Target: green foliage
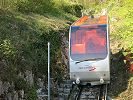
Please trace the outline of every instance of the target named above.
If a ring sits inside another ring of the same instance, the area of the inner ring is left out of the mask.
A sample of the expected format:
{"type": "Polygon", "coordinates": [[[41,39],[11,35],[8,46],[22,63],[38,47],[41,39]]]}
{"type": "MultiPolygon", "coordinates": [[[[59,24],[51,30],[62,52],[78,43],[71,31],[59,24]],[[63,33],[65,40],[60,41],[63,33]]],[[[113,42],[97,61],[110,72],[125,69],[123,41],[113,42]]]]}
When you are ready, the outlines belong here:
{"type": "Polygon", "coordinates": [[[5,9],[3,10],[12,9],[10,8],[15,9],[16,7],[16,5],[18,0],[0,0],[0,9],[5,9]]]}
{"type": "Polygon", "coordinates": [[[22,90],[22,89],[26,91],[29,87],[28,83],[22,78],[15,78],[14,82],[15,86],[15,90],[22,90]]]}
{"type": "Polygon", "coordinates": [[[113,37],[122,41],[121,44],[122,47],[124,47],[124,49],[131,49],[131,52],[133,52],[133,48],[132,50],[133,46],[132,41],[133,37],[132,39],[133,36],[132,31],[133,33],[132,29],[133,25],[132,24],[133,8],[133,2],[130,0],[127,0],[123,1],[118,1],[114,3],[116,4],[114,4],[112,9],[109,14],[110,14],[110,16],[113,20],[113,18],[117,20],[115,22],[111,22],[112,25],[115,30],[115,31],[111,33],[111,34],[115,36],[116,35],[118,35],[118,37],[113,37]]]}
{"type": "Polygon", "coordinates": [[[15,85],[15,90],[24,90],[26,94],[26,100],[36,100],[37,99],[36,88],[33,86],[31,86],[27,83],[29,82],[27,82],[22,78],[17,78],[14,80],[15,82],[14,81],[15,85]]]}
{"type": "Polygon", "coordinates": [[[26,93],[26,100],[37,100],[37,96],[35,87],[31,86],[32,87],[29,87],[27,92],[26,93]]]}
{"type": "Polygon", "coordinates": [[[52,7],[53,3],[49,1],[46,2],[45,0],[39,0],[37,1],[33,0],[35,1],[31,0],[27,0],[19,2],[17,6],[18,10],[19,11],[24,12],[28,12],[26,13],[31,12],[42,14],[50,11],[53,10],[53,5],[52,7]]]}
{"type": "Polygon", "coordinates": [[[10,40],[5,39],[5,40],[0,41],[2,42],[0,45],[1,57],[3,53],[3,57],[4,56],[7,58],[11,57],[14,58],[16,51],[15,52],[15,47],[12,45],[10,40]]]}
{"type": "Polygon", "coordinates": [[[66,12],[76,16],[79,17],[81,16],[81,11],[83,8],[83,6],[78,4],[74,4],[68,5],[70,4],[66,4],[64,5],[63,3],[62,9],[66,12]]]}
{"type": "Polygon", "coordinates": [[[64,28],[69,25],[64,23],[64,19],[60,20],[57,18],[55,20],[55,17],[46,18],[46,17],[34,14],[30,15],[25,15],[20,13],[16,13],[6,12],[1,11],[0,14],[1,14],[0,21],[1,25],[0,29],[1,31],[0,50],[2,59],[6,59],[7,63],[8,61],[9,65],[12,65],[17,68],[14,68],[20,71],[24,71],[28,69],[33,69],[33,70],[37,75],[38,73],[45,74],[47,71],[47,43],[48,41],[51,42],[51,59],[52,63],[55,62],[56,54],[56,52],[60,50],[61,40],[59,29],[60,30],[64,28]],[[7,57],[12,59],[11,60],[5,58],[7,58],[7,57]]]}

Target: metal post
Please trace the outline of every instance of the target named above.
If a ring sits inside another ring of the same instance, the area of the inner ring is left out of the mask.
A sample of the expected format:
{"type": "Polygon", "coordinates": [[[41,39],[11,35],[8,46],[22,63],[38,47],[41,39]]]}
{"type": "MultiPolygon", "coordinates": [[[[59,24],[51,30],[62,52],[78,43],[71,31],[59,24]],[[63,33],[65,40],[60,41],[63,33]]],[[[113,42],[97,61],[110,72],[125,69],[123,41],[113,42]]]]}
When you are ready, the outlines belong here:
{"type": "Polygon", "coordinates": [[[48,42],[48,100],[50,100],[50,42],[48,42]]]}

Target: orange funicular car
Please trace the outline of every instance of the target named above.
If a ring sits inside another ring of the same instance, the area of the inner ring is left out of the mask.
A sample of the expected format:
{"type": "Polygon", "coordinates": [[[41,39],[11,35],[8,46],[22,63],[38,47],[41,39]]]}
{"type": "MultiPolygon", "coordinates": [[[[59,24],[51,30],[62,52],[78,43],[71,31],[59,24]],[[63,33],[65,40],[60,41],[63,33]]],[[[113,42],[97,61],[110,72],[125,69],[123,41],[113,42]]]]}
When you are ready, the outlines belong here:
{"type": "Polygon", "coordinates": [[[110,83],[110,65],[109,55],[110,51],[109,44],[109,40],[108,21],[108,17],[105,15],[102,16],[94,18],[91,18],[87,16],[84,16],[77,21],[71,25],[69,33],[69,59],[70,75],[70,79],[74,81],[79,84],[79,83],[82,84],[88,83],[92,85],[97,85],[106,84],[110,83]]]}

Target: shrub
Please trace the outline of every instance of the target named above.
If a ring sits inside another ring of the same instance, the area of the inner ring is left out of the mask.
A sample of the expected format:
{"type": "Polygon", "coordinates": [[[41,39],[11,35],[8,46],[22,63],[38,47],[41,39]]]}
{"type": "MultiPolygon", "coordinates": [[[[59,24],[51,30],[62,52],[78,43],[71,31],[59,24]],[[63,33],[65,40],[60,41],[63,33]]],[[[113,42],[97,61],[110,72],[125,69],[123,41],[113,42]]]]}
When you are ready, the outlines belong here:
{"type": "Polygon", "coordinates": [[[34,86],[33,86],[29,88],[27,92],[26,90],[26,100],[37,100],[37,95],[36,90],[34,86]]]}
{"type": "Polygon", "coordinates": [[[68,13],[72,13],[70,14],[75,15],[78,17],[82,16],[81,15],[81,11],[83,8],[83,6],[82,5],[74,4],[69,5],[67,4],[68,5],[63,5],[63,10],[68,13]]]}
{"type": "Polygon", "coordinates": [[[15,86],[15,90],[22,90],[22,88],[25,92],[29,86],[27,82],[22,78],[18,78],[14,80],[16,81],[14,82],[15,86]]]}

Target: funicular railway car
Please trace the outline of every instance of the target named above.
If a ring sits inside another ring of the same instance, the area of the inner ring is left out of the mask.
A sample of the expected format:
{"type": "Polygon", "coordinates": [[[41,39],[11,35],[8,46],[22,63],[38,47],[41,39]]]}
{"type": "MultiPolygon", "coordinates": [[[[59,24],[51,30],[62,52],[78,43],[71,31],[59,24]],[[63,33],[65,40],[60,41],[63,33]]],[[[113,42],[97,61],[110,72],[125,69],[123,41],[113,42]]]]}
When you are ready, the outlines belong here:
{"type": "Polygon", "coordinates": [[[110,51],[109,44],[109,40],[108,21],[108,17],[105,15],[97,17],[92,17],[84,16],[77,21],[71,25],[69,33],[69,59],[70,75],[70,79],[77,83],[78,84],[84,85],[89,83],[91,85],[89,86],[94,86],[98,85],[101,86],[104,84],[108,84],[110,81],[110,62],[109,57],[110,51]]]}

